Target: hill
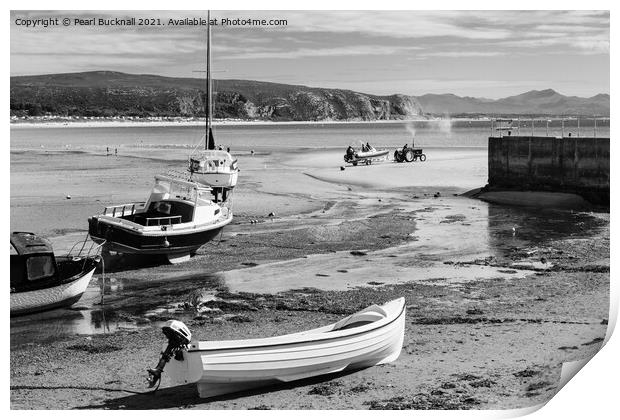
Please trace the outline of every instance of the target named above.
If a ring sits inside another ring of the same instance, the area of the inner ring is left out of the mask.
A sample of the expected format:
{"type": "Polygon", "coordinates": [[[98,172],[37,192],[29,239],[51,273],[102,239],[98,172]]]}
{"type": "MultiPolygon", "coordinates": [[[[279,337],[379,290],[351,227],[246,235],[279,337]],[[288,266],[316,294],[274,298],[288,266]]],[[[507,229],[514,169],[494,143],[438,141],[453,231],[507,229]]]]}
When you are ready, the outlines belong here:
{"type": "MultiPolygon", "coordinates": [[[[98,72],[11,77],[11,115],[41,115],[45,113],[72,116],[184,116],[189,117],[204,116],[205,80],[186,78],[172,78],[153,75],[137,75],[105,71],[98,72]]],[[[233,80],[216,80],[214,84],[214,117],[284,121],[351,120],[382,120],[410,118],[421,114],[421,109],[415,98],[403,95],[379,96],[338,89],[326,89],[255,81],[233,80]]]]}
{"type": "MultiPolygon", "coordinates": [[[[408,119],[424,115],[465,115],[469,114],[504,115],[588,115],[609,116],[609,94],[599,94],[590,98],[565,96],[551,89],[529,92],[497,100],[469,97],[461,97],[451,94],[428,94],[416,97],[398,94],[386,96],[374,95],[340,89],[330,89],[247,80],[215,80],[214,118],[284,121],[360,120],[391,120],[408,119]]],[[[10,98],[11,115],[24,116],[35,116],[47,114],[66,116],[121,116],[204,117],[205,80],[193,78],[176,78],[142,74],[130,74],[107,71],[90,72],[11,77],[10,98]]]]}

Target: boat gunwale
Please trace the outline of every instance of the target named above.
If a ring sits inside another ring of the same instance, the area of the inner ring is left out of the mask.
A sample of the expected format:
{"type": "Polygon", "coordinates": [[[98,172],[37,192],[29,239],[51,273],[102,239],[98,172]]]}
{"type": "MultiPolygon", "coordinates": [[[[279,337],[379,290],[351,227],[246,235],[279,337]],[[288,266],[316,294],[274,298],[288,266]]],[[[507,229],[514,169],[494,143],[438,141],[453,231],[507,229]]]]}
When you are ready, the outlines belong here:
{"type": "MultiPolygon", "coordinates": [[[[356,332],[355,330],[359,328],[363,328],[376,323],[380,323],[385,320],[376,321],[369,324],[353,328],[348,330],[326,331],[323,334],[331,332],[338,333],[346,333],[344,334],[335,334],[328,337],[321,337],[317,335],[312,339],[304,339],[304,333],[296,333],[272,337],[264,338],[242,340],[212,341],[199,341],[195,348],[190,348],[186,350],[187,353],[219,351],[224,350],[234,350],[256,348],[279,347],[327,341],[353,337],[370,333],[390,325],[398,321],[406,310],[405,299],[402,297],[379,306],[384,306],[390,303],[402,300],[402,305],[399,313],[387,322],[375,326],[371,328],[356,332]],[[287,337],[301,339],[288,342],[274,343],[238,345],[234,347],[233,343],[241,341],[264,340],[273,340],[287,337]],[[225,345],[218,348],[200,348],[200,343],[231,343],[227,346],[225,345]]],[[[335,323],[316,329],[326,328],[335,325],[335,323]]],[[[309,332],[314,330],[308,330],[309,332]]]]}
{"type": "MultiPolygon", "coordinates": [[[[211,377],[214,373],[229,370],[231,365],[253,366],[252,371],[273,369],[269,368],[258,369],[254,367],[258,364],[271,364],[285,362],[307,362],[314,359],[322,359],[329,357],[336,360],[340,360],[353,352],[369,353],[367,349],[390,342],[394,335],[400,335],[399,328],[379,332],[371,331],[377,334],[370,338],[365,338],[364,334],[356,335],[356,341],[349,340],[345,341],[333,339],[326,343],[322,341],[313,341],[312,346],[287,348],[283,345],[277,346],[270,350],[263,350],[259,353],[249,351],[238,353],[213,354],[210,350],[199,356],[204,370],[208,370],[211,377]],[[309,351],[313,355],[306,355],[309,351]]],[[[346,336],[350,338],[354,336],[346,336]]]]}
{"type": "Polygon", "coordinates": [[[173,224],[171,229],[161,230],[159,225],[150,226],[146,226],[117,217],[102,215],[97,215],[91,217],[96,219],[100,221],[137,235],[142,236],[159,237],[191,234],[192,233],[198,233],[215,229],[222,227],[230,223],[233,217],[232,213],[229,209],[228,215],[224,218],[220,217],[211,222],[203,223],[190,222],[173,224]],[[152,228],[160,228],[160,229],[154,229],[146,230],[147,227],[152,228]],[[174,228],[174,226],[182,226],[179,228],[174,228]]]}

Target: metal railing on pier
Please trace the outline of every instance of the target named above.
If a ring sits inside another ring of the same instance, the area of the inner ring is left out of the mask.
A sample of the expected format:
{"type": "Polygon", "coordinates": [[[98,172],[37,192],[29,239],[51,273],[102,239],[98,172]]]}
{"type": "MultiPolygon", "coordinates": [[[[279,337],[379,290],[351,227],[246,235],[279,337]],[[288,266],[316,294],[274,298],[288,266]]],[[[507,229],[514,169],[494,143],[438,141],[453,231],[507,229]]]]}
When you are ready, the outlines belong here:
{"type": "Polygon", "coordinates": [[[515,118],[495,118],[491,119],[491,137],[518,136],[529,135],[533,136],[536,134],[540,135],[543,130],[545,136],[558,136],[565,137],[592,137],[596,138],[599,134],[599,123],[606,123],[608,127],[610,119],[606,117],[576,118],[577,117],[555,118],[527,118],[517,117],[515,118]]]}

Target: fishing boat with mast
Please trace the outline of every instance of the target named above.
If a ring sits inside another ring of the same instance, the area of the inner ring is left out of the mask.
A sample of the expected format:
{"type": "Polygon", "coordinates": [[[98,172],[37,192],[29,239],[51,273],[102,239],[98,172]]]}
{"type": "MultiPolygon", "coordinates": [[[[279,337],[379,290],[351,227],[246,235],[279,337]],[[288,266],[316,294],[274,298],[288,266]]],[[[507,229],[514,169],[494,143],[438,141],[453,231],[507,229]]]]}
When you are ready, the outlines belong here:
{"type": "MultiPolygon", "coordinates": [[[[216,144],[212,129],[213,111],[211,67],[211,27],[207,24],[207,48],[206,81],[205,88],[206,92],[205,99],[205,139],[204,150],[196,150],[190,155],[189,160],[188,169],[191,181],[203,184],[217,190],[224,197],[230,196],[231,191],[236,185],[239,171],[237,165],[237,161],[229,152],[224,150],[220,146],[216,151],[216,144]]],[[[206,20],[210,23],[210,11],[206,20]]]]}
{"type": "Polygon", "coordinates": [[[207,88],[205,104],[206,116],[206,139],[205,150],[190,157],[188,172],[171,172],[165,175],[155,175],[155,185],[146,201],[105,207],[102,213],[89,218],[89,234],[96,243],[105,243],[106,250],[126,254],[165,255],[171,264],[186,261],[203,245],[217,237],[225,226],[232,221],[232,189],[236,184],[238,171],[235,160],[226,151],[216,150],[211,124],[212,105],[211,100],[210,59],[210,27],[207,31],[207,88]]]}

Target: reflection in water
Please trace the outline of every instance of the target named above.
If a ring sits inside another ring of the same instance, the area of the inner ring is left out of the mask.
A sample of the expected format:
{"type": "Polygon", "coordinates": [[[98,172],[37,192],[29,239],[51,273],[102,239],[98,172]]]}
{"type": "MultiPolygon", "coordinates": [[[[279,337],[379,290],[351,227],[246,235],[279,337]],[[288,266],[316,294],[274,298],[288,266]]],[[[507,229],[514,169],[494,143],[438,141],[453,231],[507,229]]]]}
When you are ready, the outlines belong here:
{"type": "Polygon", "coordinates": [[[130,315],[159,315],[178,308],[183,299],[178,302],[169,302],[169,297],[180,295],[185,296],[188,292],[218,281],[216,276],[201,275],[170,279],[140,281],[134,278],[124,279],[106,276],[103,306],[101,300],[101,277],[94,278],[81,299],[70,308],[64,308],[11,318],[11,348],[30,343],[42,344],[51,342],[61,337],[76,335],[90,335],[111,333],[121,329],[133,329],[163,325],[163,321],[150,321],[144,317],[133,319],[117,309],[106,308],[105,299],[114,299],[124,296],[146,296],[150,288],[162,291],[162,299],[140,299],[139,303],[133,302],[130,308],[124,307],[130,315]]]}
{"type": "Polygon", "coordinates": [[[590,235],[595,231],[605,225],[605,221],[585,212],[522,207],[516,207],[488,204],[488,235],[490,247],[502,253],[515,248],[542,246],[552,240],[559,240],[590,235]]]}
{"type": "MultiPolygon", "coordinates": [[[[100,278],[96,278],[97,282],[93,281],[80,300],[70,308],[63,308],[11,318],[10,332],[11,348],[24,344],[31,343],[43,344],[64,336],[75,335],[84,335],[103,334],[113,332],[119,329],[133,329],[138,327],[135,323],[120,320],[110,311],[106,310],[105,306],[101,306],[100,278]]],[[[112,279],[106,279],[106,295],[114,294],[123,290],[123,283],[112,279]]]]}

